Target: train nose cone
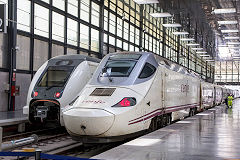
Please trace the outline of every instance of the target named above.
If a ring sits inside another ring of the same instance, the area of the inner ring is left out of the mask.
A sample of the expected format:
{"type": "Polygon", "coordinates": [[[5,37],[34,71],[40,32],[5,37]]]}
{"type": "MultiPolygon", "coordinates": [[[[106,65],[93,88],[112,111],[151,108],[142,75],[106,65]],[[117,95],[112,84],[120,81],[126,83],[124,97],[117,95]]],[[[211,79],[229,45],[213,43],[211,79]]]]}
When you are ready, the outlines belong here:
{"type": "Polygon", "coordinates": [[[88,135],[95,136],[100,135],[109,130],[111,127],[114,121],[114,114],[111,113],[101,109],[88,109],[78,108],[74,108],[63,113],[63,117],[65,125],[70,134],[80,135],[81,136],[88,135]]]}

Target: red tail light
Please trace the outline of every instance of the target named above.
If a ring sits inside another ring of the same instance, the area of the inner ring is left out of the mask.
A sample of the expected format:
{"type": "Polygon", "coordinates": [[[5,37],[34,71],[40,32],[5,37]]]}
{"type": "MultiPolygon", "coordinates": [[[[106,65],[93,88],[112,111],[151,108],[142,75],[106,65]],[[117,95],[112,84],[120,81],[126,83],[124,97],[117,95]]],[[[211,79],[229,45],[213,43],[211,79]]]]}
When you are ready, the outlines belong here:
{"type": "Polygon", "coordinates": [[[120,102],[113,106],[114,107],[127,107],[136,105],[136,99],[133,97],[126,97],[124,98],[120,101],[120,102]]]}
{"type": "Polygon", "coordinates": [[[38,96],[38,92],[35,91],[34,93],[34,97],[37,97],[38,96]]]}
{"type": "Polygon", "coordinates": [[[123,100],[119,102],[120,105],[124,107],[130,106],[130,101],[126,98],[123,99],[123,100]]]}
{"type": "Polygon", "coordinates": [[[59,98],[61,95],[61,93],[57,92],[55,95],[56,98],[59,98]]]}

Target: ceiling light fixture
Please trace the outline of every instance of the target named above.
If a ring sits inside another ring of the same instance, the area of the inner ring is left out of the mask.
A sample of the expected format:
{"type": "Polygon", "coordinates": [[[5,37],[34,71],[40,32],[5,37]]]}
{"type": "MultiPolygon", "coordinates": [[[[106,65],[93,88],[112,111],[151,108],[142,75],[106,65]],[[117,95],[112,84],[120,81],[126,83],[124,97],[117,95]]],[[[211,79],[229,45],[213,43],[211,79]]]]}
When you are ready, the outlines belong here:
{"type": "Polygon", "coordinates": [[[169,13],[167,12],[163,12],[165,13],[151,13],[150,15],[153,17],[158,18],[171,17],[173,16],[169,13]]]}
{"type": "Polygon", "coordinates": [[[236,13],[236,8],[226,8],[222,9],[214,9],[213,13],[216,14],[221,14],[232,13],[236,13]]]}
{"type": "Polygon", "coordinates": [[[190,33],[186,32],[173,32],[174,35],[188,35],[190,33]]]}
{"type": "Polygon", "coordinates": [[[240,47],[229,47],[229,49],[240,49],[240,47]]]}
{"type": "Polygon", "coordinates": [[[192,48],[192,50],[203,50],[203,48],[192,48]]]}
{"type": "Polygon", "coordinates": [[[201,52],[195,52],[198,54],[206,54],[208,52],[203,51],[201,52]]]}
{"type": "Polygon", "coordinates": [[[238,33],[240,31],[238,30],[221,30],[222,33],[238,33]]]}
{"type": "Polygon", "coordinates": [[[218,47],[227,47],[229,45],[224,45],[226,44],[222,45],[218,45],[218,47]]]}
{"type": "Polygon", "coordinates": [[[239,23],[235,20],[233,21],[217,21],[219,25],[225,25],[230,24],[228,25],[233,24],[237,24],[239,23]]]}
{"type": "Polygon", "coordinates": [[[210,57],[210,55],[203,54],[205,55],[200,55],[198,56],[205,57],[210,57]]]}
{"type": "Polygon", "coordinates": [[[183,38],[179,40],[183,41],[194,41],[196,39],[192,38],[183,38]]]}
{"type": "Polygon", "coordinates": [[[240,39],[240,37],[223,37],[227,40],[235,40],[240,39]]]}
{"type": "Polygon", "coordinates": [[[134,0],[134,2],[136,2],[138,4],[146,4],[159,3],[159,1],[157,0],[134,0]]]}
{"type": "Polygon", "coordinates": [[[189,46],[199,46],[201,44],[193,43],[190,43],[185,45],[189,46]]]}
{"type": "Polygon", "coordinates": [[[240,43],[240,42],[227,42],[228,45],[239,45],[240,43]]]}
{"type": "Polygon", "coordinates": [[[169,27],[181,27],[182,25],[178,23],[175,23],[171,24],[162,24],[163,26],[168,28],[169,27]]]}

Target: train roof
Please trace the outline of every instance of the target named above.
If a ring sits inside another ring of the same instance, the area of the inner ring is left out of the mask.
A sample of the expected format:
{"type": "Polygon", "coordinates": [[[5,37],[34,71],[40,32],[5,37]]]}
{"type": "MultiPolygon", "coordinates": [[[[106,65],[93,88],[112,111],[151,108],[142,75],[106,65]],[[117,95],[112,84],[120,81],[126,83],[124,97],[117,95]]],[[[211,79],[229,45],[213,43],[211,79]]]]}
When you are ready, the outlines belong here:
{"type": "Polygon", "coordinates": [[[77,55],[63,55],[54,57],[49,60],[57,60],[55,59],[59,60],[57,59],[62,60],[67,60],[65,59],[71,60],[72,58],[72,60],[76,59],[90,61],[98,63],[102,60],[96,58],[90,57],[89,56],[76,54],[77,55]]]}

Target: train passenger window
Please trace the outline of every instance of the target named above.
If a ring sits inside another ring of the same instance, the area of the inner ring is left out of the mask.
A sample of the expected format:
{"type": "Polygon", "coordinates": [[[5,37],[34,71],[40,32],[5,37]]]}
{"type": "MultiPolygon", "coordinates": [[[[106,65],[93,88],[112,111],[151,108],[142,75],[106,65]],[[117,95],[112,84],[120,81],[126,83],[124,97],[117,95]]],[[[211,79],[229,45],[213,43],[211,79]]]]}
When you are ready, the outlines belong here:
{"type": "Polygon", "coordinates": [[[141,72],[139,76],[140,79],[147,78],[154,74],[156,70],[156,68],[152,65],[148,63],[146,63],[141,72]]]}

